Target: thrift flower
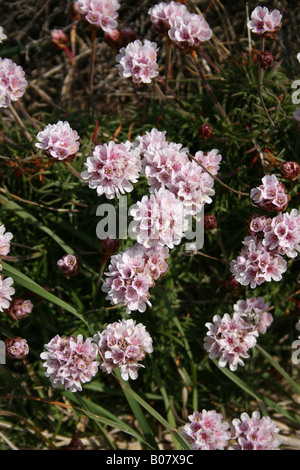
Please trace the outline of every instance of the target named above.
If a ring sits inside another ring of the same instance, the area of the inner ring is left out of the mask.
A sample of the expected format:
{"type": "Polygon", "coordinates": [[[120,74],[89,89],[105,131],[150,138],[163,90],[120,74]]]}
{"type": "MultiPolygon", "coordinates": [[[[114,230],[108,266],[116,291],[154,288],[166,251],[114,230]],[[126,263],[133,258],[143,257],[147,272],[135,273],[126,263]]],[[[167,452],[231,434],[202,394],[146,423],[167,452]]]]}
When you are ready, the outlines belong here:
{"type": "Polygon", "coordinates": [[[236,260],[231,261],[230,266],[231,272],[237,281],[242,285],[250,285],[252,289],[266,281],[270,282],[271,280],[278,281],[282,280],[282,274],[287,270],[287,263],[280,254],[273,253],[266,248],[261,240],[260,240],[255,236],[246,236],[243,242],[244,246],[236,260]]]}
{"type": "Polygon", "coordinates": [[[168,146],[168,142],[166,138],[166,131],[160,131],[154,128],[150,131],[146,131],[144,135],[137,136],[133,143],[133,148],[136,150],[144,157],[144,155],[147,150],[152,151],[168,146]]]}
{"type": "Polygon", "coordinates": [[[76,7],[81,16],[92,25],[96,27],[101,29],[106,32],[112,32],[116,28],[118,24],[116,20],[118,16],[117,10],[121,7],[117,0],[78,0],[76,3],[76,7]]]}
{"type": "Polygon", "coordinates": [[[11,287],[13,283],[13,279],[10,277],[3,279],[3,275],[0,275],[0,312],[3,312],[4,309],[8,309],[10,305],[10,301],[12,300],[11,296],[15,293],[15,288],[11,287]]]}
{"type": "Polygon", "coordinates": [[[133,191],[133,183],[137,182],[141,168],[140,154],[132,149],[132,145],[128,140],[124,143],[116,143],[111,140],[108,144],[98,145],[95,148],[92,157],[88,157],[85,163],[86,170],[81,173],[81,177],[88,182],[90,189],[96,189],[98,196],[105,194],[106,198],[111,199],[116,196],[120,198],[120,194],[133,191]]]}
{"type": "Polygon", "coordinates": [[[263,245],[270,251],[278,253],[283,256],[285,255],[291,258],[296,258],[300,250],[300,215],[296,209],[292,209],[290,213],[285,213],[268,220],[264,228],[264,234],[263,245]]]}
{"type": "Polygon", "coordinates": [[[286,209],[288,205],[290,197],[287,195],[286,190],[283,184],[279,182],[276,176],[273,174],[271,175],[267,175],[262,178],[262,182],[263,184],[258,187],[251,189],[250,196],[253,203],[259,205],[263,209],[267,211],[282,211],[286,209]]]}
{"type": "Polygon", "coordinates": [[[27,342],[26,339],[20,338],[22,337],[16,336],[18,337],[10,338],[6,338],[5,343],[6,353],[6,357],[10,358],[11,359],[23,359],[28,355],[29,351],[29,347],[27,342]]]}
{"type": "Polygon", "coordinates": [[[157,44],[148,40],[144,40],[144,44],[138,39],[130,43],[125,47],[121,48],[118,55],[115,57],[118,63],[117,67],[119,71],[120,76],[127,78],[132,77],[133,83],[150,83],[152,79],[158,76],[157,52],[158,50],[157,44]]]}
{"type": "Polygon", "coordinates": [[[257,6],[253,11],[251,15],[251,19],[248,23],[248,28],[255,34],[264,36],[269,37],[275,37],[276,33],[280,30],[281,26],[282,15],[279,10],[275,10],[269,11],[267,7],[257,6]]]}
{"type": "Polygon", "coordinates": [[[30,300],[18,299],[14,299],[11,304],[8,310],[8,314],[13,320],[18,321],[27,318],[30,314],[32,310],[33,306],[32,302],[30,300]]]}
{"type": "Polygon", "coordinates": [[[176,46],[185,51],[185,53],[189,53],[200,46],[204,42],[209,40],[212,35],[212,31],[203,16],[193,13],[187,11],[180,16],[176,16],[168,32],[170,39],[175,42],[176,46]]]}
{"type": "Polygon", "coordinates": [[[141,312],[145,311],[147,305],[151,307],[149,299],[149,289],[154,286],[156,280],[166,272],[168,266],[166,262],[169,252],[169,248],[158,245],[150,248],[146,248],[137,242],[132,248],[128,248],[124,251],[112,256],[108,270],[105,274],[107,277],[102,286],[102,291],[107,293],[106,299],[110,301],[114,306],[120,303],[124,303],[128,314],[135,310],[141,312]]]}
{"type": "Polygon", "coordinates": [[[97,360],[98,349],[96,344],[89,338],[83,342],[83,336],[79,334],[77,338],[73,337],[68,337],[56,335],[45,347],[47,351],[40,354],[41,359],[45,361],[42,366],[46,368],[45,377],[49,377],[53,387],[57,388],[61,386],[64,391],[68,389],[72,392],[82,391],[82,384],[90,381],[98,371],[99,363],[97,360]]]}
{"type": "Polygon", "coordinates": [[[280,172],[282,177],[290,181],[296,181],[300,174],[300,168],[299,164],[295,161],[289,161],[287,162],[283,162],[280,167],[280,172]]]}
{"type": "Polygon", "coordinates": [[[252,297],[247,299],[238,301],[234,304],[233,308],[236,313],[240,314],[243,318],[249,325],[253,325],[253,328],[257,330],[259,334],[265,334],[267,329],[273,321],[273,317],[271,313],[267,312],[270,305],[270,303],[264,301],[262,297],[252,297]]]}
{"type": "Polygon", "coordinates": [[[81,262],[80,264],[80,259],[78,256],[71,254],[65,254],[61,259],[57,261],[57,265],[58,269],[62,272],[63,275],[68,276],[75,276],[79,273],[81,262]]]}
{"type": "Polygon", "coordinates": [[[11,101],[16,101],[22,97],[28,84],[25,78],[25,74],[21,66],[16,64],[8,58],[0,58],[0,107],[8,107],[11,103],[11,101]]]}
{"type": "Polygon", "coordinates": [[[155,5],[149,9],[149,13],[151,21],[155,29],[159,32],[163,34],[167,33],[171,26],[174,22],[177,16],[181,17],[187,10],[186,6],[175,1],[171,1],[170,3],[161,2],[155,5]]]}
{"type": "Polygon", "coordinates": [[[1,260],[1,256],[6,256],[10,251],[10,241],[12,240],[13,236],[14,235],[10,232],[6,232],[6,229],[4,225],[2,225],[4,224],[0,225],[0,258],[1,260]]]}
{"type": "Polygon", "coordinates": [[[259,332],[246,322],[240,313],[235,312],[232,317],[226,313],[222,318],[218,315],[213,316],[213,323],[205,323],[208,330],[207,336],[204,339],[204,348],[209,354],[209,358],[214,359],[218,358],[219,366],[224,367],[228,364],[231,371],[236,371],[239,365],[244,366],[244,359],[249,358],[248,350],[256,345],[256,338],[259,332]]]}
{"type": "Polygon", "coordinates": [[[34,144],[36,147],[42,149],[45,155],[57,161],[69,161],[73,159],[79,149],[79,136],[77,132],[71,128],[68,122],[59,121],[57,124],[49,124],[43,129],[45,130],[39,132],[36,137],[39,142],[34,144]]]}
{"type": "Polygon", "coordinates": [[[145,358],[146,353],[153,353],[152,340],[143,323],[136,324],[136,321],[131,319],[127,320],[123,319],[108,325],[105,330],[100,333],[98,332],[93,338],[99,347],[99,351],[103,361],[100,367],[103,371],[109,374],[116,368],[119,367],[121,372],[121,376],[126,382],[129,378],[135,380],[138,376],[138,369],[144,366],[139,363],[145,358]]]}
{"type": "Polygon", "coordinates": [[[231,428],[232,438],[237,440],[237,443],[233,444],[230,450],[277,450],[281,444],[281,440],[279,434],[279,429],[271,418],[265,417],[260,418],[260,412],[254,411],[251,417],[246,413],[241,413],[241,419],[233,419],[231,428]]]}
{"type": "Polygon", "coordinates": [[[195,411],[192,415],[189,416],[190,423],[185,425],[182,434],[195,450],[223,450],[225,449],[231,437],[230,431],[228,431],[231,425],[223,420],[223,415],[213,410],[202,410],[202,412],[195,411]]]}
{"type": "Polygon", "coordinates": [[[137,202],[137,208],[130,209],[130,215],[132,215],[136,224],[133,230],[137,235],[137,241],[148,248],[156,244],[169,246],[167,248],[172,248],[180,243],[185,231],[187,228],[187,218],[185,220],[184,207],[181,201],[177,200],[174,194],[162,187],[149,196],[144,196],[141,201],[137,202]]]}

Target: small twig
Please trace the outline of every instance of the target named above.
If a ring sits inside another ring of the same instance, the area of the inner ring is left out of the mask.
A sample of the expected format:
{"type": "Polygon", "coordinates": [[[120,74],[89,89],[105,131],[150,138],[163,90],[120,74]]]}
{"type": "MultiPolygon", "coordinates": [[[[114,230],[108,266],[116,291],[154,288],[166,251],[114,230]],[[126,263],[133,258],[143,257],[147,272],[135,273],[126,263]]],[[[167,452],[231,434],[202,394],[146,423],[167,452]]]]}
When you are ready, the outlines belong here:
{"type": "Polygon", "coordinates": [[[230,187],[224,183],[218,178],[214,175],[200,162],[193,156],[190,154],[188,154],[191,159],[193,160],[216,181],[224,187],[232,192],[236,193],[237,194],[249,197],[249,193],[247,193],[241,192],[230,187]]]}
{"type": "Polygon", "coordinates": [[[95,54],[97,35],[97,31],[98,30],[94,29],[92,31],[92,44],[91,59],[90,68],[89,87],[89,92],[91,96],[93,91],[94,69],[95,59],[95,54]]]}

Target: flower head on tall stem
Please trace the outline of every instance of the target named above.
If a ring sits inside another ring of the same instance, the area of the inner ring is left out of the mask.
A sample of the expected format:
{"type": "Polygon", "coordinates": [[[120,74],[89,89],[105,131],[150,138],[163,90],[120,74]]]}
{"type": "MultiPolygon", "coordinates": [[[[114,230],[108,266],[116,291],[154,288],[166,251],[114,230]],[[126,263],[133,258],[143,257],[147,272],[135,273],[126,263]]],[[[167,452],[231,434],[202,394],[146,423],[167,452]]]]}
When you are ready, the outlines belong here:
{"type": "Polygon", "coordinates": [[[15,294],[15,289],[12,287],[13,283],[13,279],[10,277],[4,279],[2,275],[0,275],[0,312],[3,312],[4,310],[9,308],[11,299],[13,298],[11,296],[15,294]]]}
{"type": "Polygon", "coordinates": [[[116,19],[118,16],[117,10],[121,7],[117,0],[78,0],[76,3],[77,10],[80,14],[88,23],[94,27],[99,28],[106,32],[112,32],[116,28],[118,24],[116,19]]]}
{"type": "Polygon", "coordinates": [[[19,336],[11,338],[6,338],[5,342],[6,356],[10,359],[23,359],[28,355],[29,351],[29,347],[26,339],[23,338],[19,336]]]}
{"type": "Polygon", "coordinates": [[[253,11],[251,15],[251,19],[248,23],[248,28],[254,33],[261,36],[274,38],[280,29],[281,25],[282,16],[279,10],[273,10],[271,11],[266,7],[257,6],[253,11]]]}
{"type": "Polygon", "coordinates": [[[192,13],[187,11],[180,16],[176,16],[168,32],[170,39],[174,41],[175,45],[181,49],[186,53],[189,53],[201,46],[202,43],[209,40],[212,35],[212,31],[203,16],[198,14],[192,13]]]}
{"type": "Polygon", "coordinates": [[[79,149],[79,136],[77,132],[71,128],[68,122],[59,121],[55,124],[48,124],[43,130],[38,133],[36,137],[38,142],[34,145],[44,151],[42,152],[54,161],[70,161],[75,158],[76,154],[79,149]]]}
{"type": "Polygon", "coordinates": [[[93,342],[92,338],[88,338],[85,342],[81,333],[76,337],[59,336],[58,333],[49,343],[45,344],[46,352],[43,352],[39,355],[44,362],[42,366],[46,368],[45,374],[50,380],[54,388],[60,387],[65,390],[69,389],[72,392],[82,391],[82,384],[90,381],[94,377],[98,370],[99,362],[97,361],[98,351],[97,345],[93,342]]]}
{"type": "Polygon", "coordinates": [[[11,60],[7,58],[0,58],[0,107],[9,107],[12,101],[16,101],[20,99],[23,95],[28,84],[25,75],[24,71],[22,67],[16,64],[11,60]]]}
{"type": "Polygon", "coordinates": [[[170,3],[161,2],[157,4],[150,8],[148,12],[150,16],[151,21],[154,27],[159,33],[163,34],[167,34],[170,28],[173,24],[177,16],[181,16],[188,11],[185,5],[175,1],[171,1],[170,3]]]}
{"type": "Polygon", "coordinates": [[[124,143],[118,143],[111,141],[102,145],[97,145],[94,149],[93,156],[87,158],[85,164],[86,170],[81,173],[81,177],[88,182],[89,188],[96,189],[98,196],[104,194],[109,199],[116,197],[120,197],[120,195],[133,190],[133,183],[136,183],[139,177],[141,168],[140,154],[132,148],[131,142],[127,141],[124,143]]]}
{"type": "Polygon", "coordinates": [[[1,269],[1,258],[2,256],[6,256],[10,251],[10,243],[13,237],[13,234],[10,232],[6,232],[6,229],[4,225],[2,225],[4,224],[0,225],[0,271],[1,269]]]}
{"type": "Polygon", "coordinates": [[[126,320],[123,319],[108,325],[105,330],[94,335],[93,339],[99,348],[100,355],[102,359],[101,369],[109,375],[115,368],[119,367],[121,372],[121,376],[126,382],[129,378],[133,380],[137,379],[139,368],[144,367],[140,362],[145,358],[146,353],[153,353],[152,339],[142,323],[137,324],[135,320],[130,319],[126,320]]]}
{"type": "Polygon", "coordinates": [[[270,175],[267,175],[262,178],[262,184],[255,188],[251,189],[250,196],[252,202],[258,205],[263,209],[267,211],[282,211],[286,209],[290,200],[290,196],[287,195],[285,186],[280,182],[278,180],[276,176],[274,174],[270,175]]]}
{"type": "Polygon", "coordinates": [[[224,421],[223,420],[223,415],[213,410],[202,410],[202,412],[195,411],[193,414],[188,417],[190,422],[185,425],[182,434],[195,450],[224,450],[226,447],[231,437],[230,430],[230,424],[224,421]]]}
{"type": "Polygon", "coordinates": [[[25,300],[21,298],[16,299],[15,297],[12,302],[8,310],[8,314],[13,320],[18,321],[19,321],[26,318],[30,315],[33,308],[33,304],[32,303],[29,299],[25,300]]]}
{"type": "Polygon", "coordinates": [[[134,84],[135,83],[150,83],[152,79],[158,76],[158,72],[157,55],[158,47],[156,43],[145,39],[143,43],[138,39],[130,43],[125,47],[121,48],[118,55],[115,57],[118,63],[117,66],[120,76],[127,78],[131,77],[134,84]]]}
{"type": "Polygon", "coordinates": [[[230,446],[230,450],[277,450],[281,444],[281,440],[279,434],[279,429],[274,421],[270,418],[265,416],[260,419],[260,412],[254,411],[251,417],[246,413],[242,413],[240,419],[234,419],[232,422],[231,431],[232,439],[238,441],[230,446]]]}

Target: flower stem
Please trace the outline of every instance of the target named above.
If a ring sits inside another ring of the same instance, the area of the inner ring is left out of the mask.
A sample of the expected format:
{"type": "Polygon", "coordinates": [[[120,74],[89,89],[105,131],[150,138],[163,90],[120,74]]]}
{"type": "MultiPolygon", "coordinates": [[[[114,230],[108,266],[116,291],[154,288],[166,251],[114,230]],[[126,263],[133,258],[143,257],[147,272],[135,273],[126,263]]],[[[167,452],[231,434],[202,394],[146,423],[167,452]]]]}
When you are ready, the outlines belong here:
{"type": "Polygon", "coordinates": [[[22,130],[28,142],[32,143],[33,139],[32,137],[27,130],[22,120],[17,112],[11,103],[9,106],[9,109],[15,120],[18,124],[22,130]]]}
{"type": "Polygon", "coordinates": [[[23,114],[31,123],[38,131],[41,131],[41,127],[37,123],[29,114],[20,101],[18,101],[18,105],[20,109],[23,114]]]}
{"type": "MultiPolygon", "coordinates": [[[[273,128],[275,125],[270,115],[269,114],[264,101],[262,92],[263,74],[263,69],[260,65],[258,71],[258,91],[260,100],[265,113],[273,128]]],[[[262,37],[261,40],[261,52],[265,51],[264,50],[265,42],[265,38],[262,37]]]]}
{"type": "Polygon", "coordinates": [[[91,57],[90,68],[89,87],[89,91],[90,95],[92,95],[93,89],[94,74],[95,54],[96,47],[97,31],[98,30],[94,29],[92,31],[92,48],[91,57]]]}
{"type": "Polygon", "coordinates": [[[193,156],[190,154],[188,154],[191,159],[195,161],[198,165],[202,167],[202,169],[206,172],[216,181],[224,187],[232,192],[236,193],[237,194],[249,197],[249,193],[247,193],[241,192],[230,187],[224,183],[218,178],[214,175],[200,162],[193,156]]]}

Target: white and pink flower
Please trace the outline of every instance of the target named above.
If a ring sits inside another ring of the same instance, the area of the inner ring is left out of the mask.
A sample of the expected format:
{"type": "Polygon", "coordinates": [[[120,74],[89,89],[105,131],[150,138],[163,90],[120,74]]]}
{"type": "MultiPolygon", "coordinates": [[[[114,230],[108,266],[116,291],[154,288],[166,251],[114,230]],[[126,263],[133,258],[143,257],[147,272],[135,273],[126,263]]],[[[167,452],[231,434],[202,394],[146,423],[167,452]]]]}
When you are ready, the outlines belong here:
{"type": "Polygon", "coordinates": [[[195,411],[192,415],[188,416],[190,422],[185,425],[182,433],[185,438],[195,450],[224,450],[228,444],[231,437],[230,428],[230,424],[224,421],[223,420],[223,415],[213,410],[202,410],[202,412],[195,411]]]}
{"type": "Polygon", "coordinates": [[[8,107],[11,103],[11,101],[16,101],[20,99],[23,95],[28,84],[25,75],[24,71],[22,67],[16,64],[11,60],[7,58],[0,58],[0,107],[8,107]]]}
{"type": "Polygon", "coordinates": [[[101,29],[106,32],[111,33],[115,30],[118,25],[117,19],[118,15],[117,11],[120,7],[120,3],[116,0],[78,0],[75,4],[78,11],[82,17],[92,25],[96,27],[101,29]]]}
{"type": "Polygon", "coordinates": [[[10,277],[4,279],[2,275],[0,275],[0,312],[2,312],[7,309],[9,308],[12,297],[10,296],[13,296],[16,290],[12,287],[14,280],[10,277]]]}
{"type": "Polygon", "coordinates": [[[115,368],[119,367],[123,380],[127,381],[129,378],[133,380],[137,379],[139,368],[144,367],[140,362],[144,359],[147,353],[153,353],[152,340],[143,323],[136,324],[136,321],[131,319],[127,320],[123,319],[108,325],[105,330],[100,333],[99,332],[93,336],[93,340],[99,346],[99,352],[103,362],[100,367],[104,372],[110,374],[115,368]]]}
{"type": "Polygon", "coordinates": [[[72,392],[82,391],[82,384],[91,381],[97,372],[100,364],[97,360],[98,352],[97,345],[93,342],[92,338],[88,338],[84,342],[83,337],[80,333],[77,338],[73,337],[60,336],[57,334],[45,347],[47,351],[40,354],[41,359],[45,361],[42,366],[46,369],[45,374],[50,380],[53,387],[56,388],[60,387],[65,390],[69,389],[72,392]]]}
{"type": "Polygon", "coordinates": [[[77,132],[71,128],[69,123],[66,121],[59,121],[55,124],[49,124],[41,131],[36,136],[38,143],[34,143],[36,147],[42,149],[45,155],[57,161],[69,161],[73,159],[79,149],[79,136],[77,132]]]}
{"type": "Polygon", "coordinates": [[[195,13],[191,13],[187,11],[180,16],[176,16],[168,32],[170,38],[176,45],[178,47],[188,53],[197,48],[204,42],[209,40],[212,35],[212,31],[203,16],[195,13]]]}
{"type": "Polygon", "coordinates": [[[267,211],[282,211],[286,209],[290,200],[290,196],[287,195],[285,186],[280,182],[274,174],[270,175],[267,175],[262,178],[262,184],[255,188],[251,189],[250,196],[252,202],[267,211]]]}
{"type": "Polygon", "coordinates": [[[126,46],[120,49],[119,54],[115,57],[118,63],[117,66],[120,76],[127,78],[131,77],[134,84],[135,83],[150,83],[153,78],[157,77],[159,73],[158,70],[157,55],[158,47],[156,43],[145,39],[143,43],[137,39],[126,46]]]}
{"type": "Polygon", "coordinates": [[[230,450],[277,450],[281,444],[281,440],[279,434],[279,429],[274,421],[270,418],[266,416],[260,418],[260,412],[254,411],[251,417],[246,413],[242,413],[240,419],[233,419],[231,429],[232,439],[238,441],[230,447],[230,450]]]}
{"type": "Polygon", "coordinates": [[[266,7],[257,6],[253,11],[251,15],[251,19],[248,23],[248,28],[254,33],[258,35],[269,37],[274,37],[281,27],[282,16],[279,10],[273,10],[271,11],[266,7]]]}
{"type": "Polygon", "coordinates": [[[95,148],[92,157],[88,157],[85,163],[86,170],[81,173],[81,177],[88,182],[89,188],[97,190],[98,196],[104,195],[109,199],[116,197],[121,197],[119,195],[133,191],[133,183],[137,182],[140,174],[141,164],[139,152],[134,150],[131,143],[127,141],[124,143],[117,143],[111,140],[108,144],[98,145],[95,148]]]}
{"type": "Polygon", "coordinates": [[[149,13],[151,21],[155,29],[161,33],[167,33],[170,28],[173,24],[176,17],[181,16],[188,11],[185,5],[182,4],[175,1],[171,1],[170,3],[161,2],[155,5],[149,9],[149,13]]]}

